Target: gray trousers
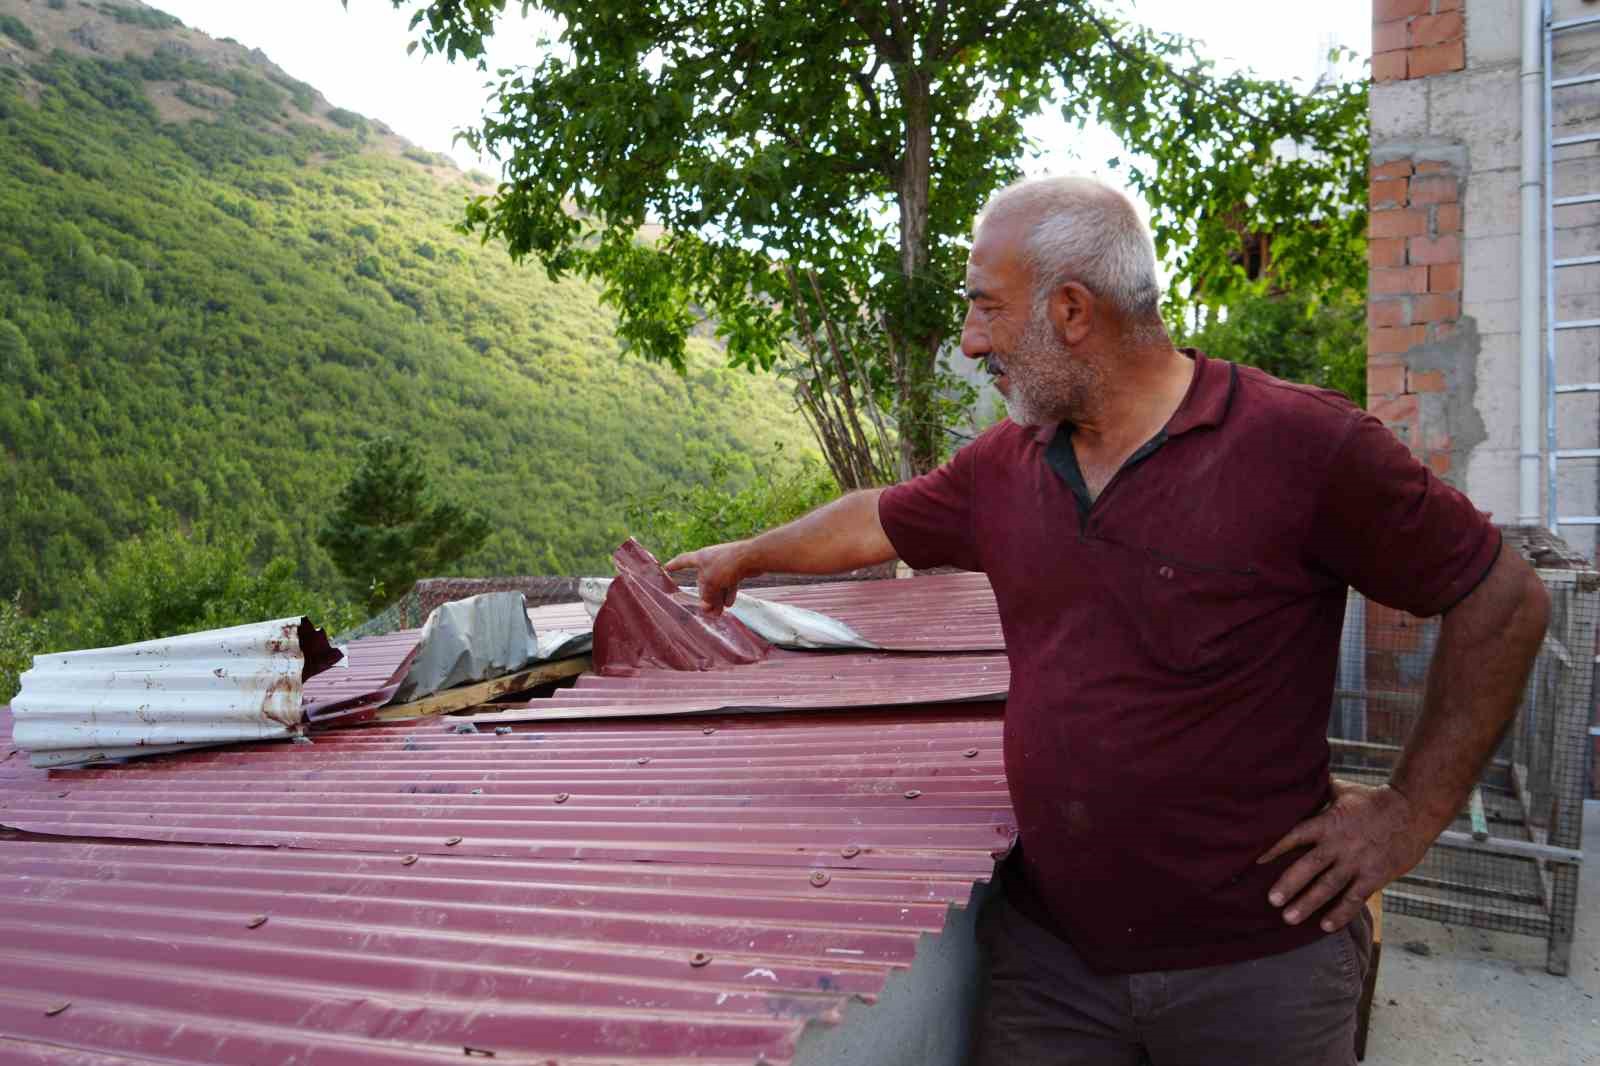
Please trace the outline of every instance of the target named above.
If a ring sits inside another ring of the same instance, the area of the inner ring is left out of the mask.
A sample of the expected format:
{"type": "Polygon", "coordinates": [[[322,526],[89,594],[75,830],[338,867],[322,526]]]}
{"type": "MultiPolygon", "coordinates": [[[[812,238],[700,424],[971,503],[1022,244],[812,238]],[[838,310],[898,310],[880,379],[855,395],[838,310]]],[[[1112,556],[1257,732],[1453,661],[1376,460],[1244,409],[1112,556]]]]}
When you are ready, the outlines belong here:
{"type": "Polygon", "coordinates": [[[1100,975],[1088,970],[1068,944],[1020,914],[1002,895],[986,906],[977,934],[988,961],[988,984],[979,1026],[976,1066],[1354,1066],[1356,1008],[1371,955],[1372,922],[1366,911],[1346,929],[1281,955],[1216,967],[1123,975],[1100,975]]]}

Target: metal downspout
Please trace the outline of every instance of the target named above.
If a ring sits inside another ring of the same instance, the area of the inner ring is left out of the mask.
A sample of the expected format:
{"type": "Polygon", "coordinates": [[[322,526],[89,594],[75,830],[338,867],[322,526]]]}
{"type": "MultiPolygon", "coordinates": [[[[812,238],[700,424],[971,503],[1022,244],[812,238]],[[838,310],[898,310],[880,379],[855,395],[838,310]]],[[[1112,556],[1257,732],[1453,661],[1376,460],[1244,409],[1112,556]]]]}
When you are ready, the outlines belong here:
{"type": "Polygon", "coordinates": [[[1520,313],[1520,351],[1519,398],[1520,402],[1519,525],[1541,525],[1541,431],[1548,416],[1553,424],[1552,398],[1541,394],[1541,305],[1543,265],[1541,254],[1543,191],[1543,161],[1544,32],[1547,0],[1524,0],[1521,67],[1521,129],[1522,149],[1520,190],[1521,224],[1519,307],[1520,313]]]}

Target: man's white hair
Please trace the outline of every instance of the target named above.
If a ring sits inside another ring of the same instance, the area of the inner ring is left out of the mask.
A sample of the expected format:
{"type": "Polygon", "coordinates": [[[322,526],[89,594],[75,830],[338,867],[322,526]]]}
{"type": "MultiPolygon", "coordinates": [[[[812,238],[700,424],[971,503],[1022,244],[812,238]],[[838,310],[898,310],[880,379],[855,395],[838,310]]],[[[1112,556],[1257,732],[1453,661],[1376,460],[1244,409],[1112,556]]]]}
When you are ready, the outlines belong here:
{"type": "Polygon", "coordinates": [[[979,214],[974,231],[988,220],[1020,214],[1033,220],[1023,246],[1023,261],[1033,274],[1035,311],[1041,309],[1053,290],[1070,281],[1078,281],[1132,322],[1148,319],[1158,314],[1160,295],[1153,241],[1130,201],[1122,193],[1092,178],[1060,176],[1024,179],[997,192],[979,214]]]}

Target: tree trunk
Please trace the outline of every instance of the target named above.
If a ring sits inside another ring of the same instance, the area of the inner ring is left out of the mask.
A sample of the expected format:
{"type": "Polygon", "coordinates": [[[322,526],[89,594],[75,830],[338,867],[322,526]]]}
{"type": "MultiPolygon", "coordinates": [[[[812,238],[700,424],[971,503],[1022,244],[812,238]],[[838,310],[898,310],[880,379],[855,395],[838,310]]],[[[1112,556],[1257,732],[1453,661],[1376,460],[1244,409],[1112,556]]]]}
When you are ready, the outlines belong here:
{"type": "Polygon", "coordinates": [[[898,321],[887,324],[896,362],[899,389],[897,419],[900,437],[902,475],[926,473],[938,464],[941,453],[941,426],[935,410],[934,369],[942,334],[916,325],[925,317],[918,312],[929,256],[928,224],[931,164],[931,106],[928,74],[909,61],[896,70],[904,101],[906,121],[905,149],[896,183],[900,222],[900,257],[903,280],[903,304],[898,321]]]}

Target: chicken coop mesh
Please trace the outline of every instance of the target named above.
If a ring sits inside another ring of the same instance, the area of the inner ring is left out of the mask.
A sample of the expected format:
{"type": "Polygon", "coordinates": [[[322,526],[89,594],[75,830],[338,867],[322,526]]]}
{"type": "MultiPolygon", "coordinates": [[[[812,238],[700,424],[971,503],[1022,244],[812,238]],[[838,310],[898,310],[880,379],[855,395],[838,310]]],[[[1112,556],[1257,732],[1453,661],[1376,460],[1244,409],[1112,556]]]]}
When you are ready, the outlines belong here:
{"type": "MultiPolygon", "coordinates": [[[[1538,527],[1505,527],[1505,550],[1519,552],[1532,563],[1551,596],[1551,620],[1516,716],[1464,808],[1416,868],[1384,891],[1385,910],[1438,921],[1540,937],[1548,943],[1547,967],[1553,973],[1566,973],[1578,895],[1583,802],[1590,788],[1596,624],[1600,621],[1600,572],[1550,532],[1538,527]]],[[[1440,619],[1422,619],[1378,605],[1352,592],[1347,610],[1329,732],[1333,773],[1346,780],[1375,784],[1386,781],[1422,709],[1427,670],[1439,635],[1440,619]]]]}

